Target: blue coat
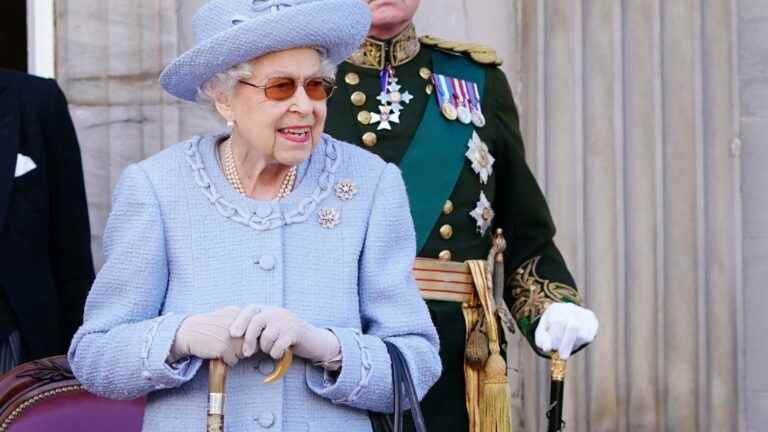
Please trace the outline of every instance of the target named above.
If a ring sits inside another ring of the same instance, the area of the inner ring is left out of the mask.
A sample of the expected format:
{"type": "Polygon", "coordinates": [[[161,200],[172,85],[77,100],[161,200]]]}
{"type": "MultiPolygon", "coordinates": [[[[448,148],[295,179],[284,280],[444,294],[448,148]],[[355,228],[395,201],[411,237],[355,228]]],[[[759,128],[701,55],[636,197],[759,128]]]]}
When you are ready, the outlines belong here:
{"type": "Polygon", "coordinates": [[[341,339],[342,373],[335,379],[298,357],[286,376],[276,384],[262,384],[263,377],[273,369],[275,362],[260,353],[237,364],[227,375],[225,428],[231,431],[259,430],[310,431],[370,431],[366,410],[387,411],[393,407],[390,362],[383,339],[394,343],[404,352],[421,398],[441,374],[437,335],[411,272],[415,251],[414,231],[405,190],[398,168],[363,150],[325,135],[299,169],[296,190],[281,201],[256,201],[238,194],[227,182],[219,165],[215,143],[224,136],[212,135],[185,141],[125,170],[116,188],[104,239],[105,264],[96,279],[86,303],[84,322],[74,338],[68,354],[75,375],[91,392],[111,398],[132,398],[147,395],[144,431],[204,431],[207,403],[207,368],[200,359],[192,359],[174,369],[165,363],[177,329],[186,315],[213,311],[231,305],[261,304],[284,307],[311,324],[331,329],[341,339]],[[358,189],[351,199],[343,199],[335,189],[341,180],[350,180],[358,189]],[[337,216],[335,227],[320,223],[320,212],[337,216]]]}

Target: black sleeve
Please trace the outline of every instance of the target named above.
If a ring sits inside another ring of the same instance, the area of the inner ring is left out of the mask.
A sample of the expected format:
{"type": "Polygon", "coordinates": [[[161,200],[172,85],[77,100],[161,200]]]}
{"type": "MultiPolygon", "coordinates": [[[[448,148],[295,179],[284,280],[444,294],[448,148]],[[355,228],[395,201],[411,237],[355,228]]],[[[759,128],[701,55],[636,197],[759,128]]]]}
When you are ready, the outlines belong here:
{"type": "Polygon", "coordinates": [[[521,331],[536,352],[543,355],[537,348],[534,341],[535,328],[544,309],[553,302],[563,302],[582,303],[573,279],[562,256],[554,243],[555,227],[545,198],[525,160],[523,141],[520,130],[518,112],[509,85],[502,71],[498,69],[491,69],[487,73],[488,114],[492,119],[495,128],[493,148],[497,162],[497,189],[493,206],[497,212],[497,226],[503,228],[507,245],[505,256],[505,299],[521,331]]]}
{"type": "Polygon", "coordinates": [[[59,301],[61,345],[65,351],[68,347],[71,339],[77,329],[81,325],[85,300],[94,278],[94,271],[90,243],[90,228],[80,151],[74,127],[68,109],[66,98],[55,81],[50,80],[50,100],[43,133],[47,152],[49,156],[50,226],[50,261],[59,301]]]}

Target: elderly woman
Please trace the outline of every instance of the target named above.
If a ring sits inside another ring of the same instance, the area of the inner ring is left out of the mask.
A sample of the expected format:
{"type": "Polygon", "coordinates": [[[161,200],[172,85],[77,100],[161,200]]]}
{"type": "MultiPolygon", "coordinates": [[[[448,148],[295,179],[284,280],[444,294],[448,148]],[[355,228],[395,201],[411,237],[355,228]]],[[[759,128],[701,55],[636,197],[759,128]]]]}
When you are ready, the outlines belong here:
{"type": "Polygon", "coordinates": [[[112,398],[147,397],[144,431],[202,430],[205,426],[207,399],[206,359],[222,359],[231,367],[226,390],[226,429],[238,431],[266,428],[289,431],[370,431],[368,412],[392,410],[392,375],[385,340],[402,350],[421,398],[441,373],[437,336],[411,273],[415,252],[414,232],[403,182],[397,168],[373,155],[323,134],[327,99],[334,89],[334,67],[357,47],[369,28],[369,11],[360,0],[212,0],[193,19],[198,44],[165,69],[160,82],[168,92],[185,100],[208,99],[232,130],[187,140],[126,169],[116,188],[105,234],[105,263],[89,294],[83,323],[70,346],[69,359],[76,376],[92,392],[112,398]],[[271,385],[262,381],[290,346],[297,357],[283,380],[271,385]]]}

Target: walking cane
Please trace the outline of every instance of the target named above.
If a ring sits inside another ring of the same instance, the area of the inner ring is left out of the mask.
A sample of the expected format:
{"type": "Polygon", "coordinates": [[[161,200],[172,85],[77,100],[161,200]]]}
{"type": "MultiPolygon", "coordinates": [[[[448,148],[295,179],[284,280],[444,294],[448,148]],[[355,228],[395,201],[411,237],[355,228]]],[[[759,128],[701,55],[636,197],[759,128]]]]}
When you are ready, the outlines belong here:
{"type": "MultiPolygon", "coordinates": [[[[209,399],[207,421],[207,432],[223,432],[224,420],[224,397],[227,369],[226,363],[219,359],[209,360],[209,379],[208,383],[209,391],[209,399]]],[[[264,379],[264,383],[270,384],[275,382],[286,374],[291,365],[293,358],[293,354],[291,349],[287,349],[282,357],[278,362],[273,372],[264,379]]]]}
{"type": "Polygon", "coordinates": [[[551,363],[550,366],[551,373],[550,396],[550,402],[547,414],[549,420],[547,432],[560,432],[564,430],[564,422],[562,421],[564,381],[566,370],[566,361],[561,359],[557,351],[553,351],[550,356],[551,363]]]}

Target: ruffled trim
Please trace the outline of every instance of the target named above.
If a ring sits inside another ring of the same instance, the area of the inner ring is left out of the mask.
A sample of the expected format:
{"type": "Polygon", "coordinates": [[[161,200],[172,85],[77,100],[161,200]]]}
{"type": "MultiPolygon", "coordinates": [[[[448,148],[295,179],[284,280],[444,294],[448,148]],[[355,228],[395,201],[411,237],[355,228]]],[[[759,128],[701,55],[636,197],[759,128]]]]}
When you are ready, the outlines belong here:
{"type": "Polygon", "coordinates": [[[288,212],[275,212],[265,217],[258,216],[255,212],[248,212],[226,200],[222,195],[218,193],[205,168],[199,150],[200,139],[187,143],[185,151],[185,157],[194,174],[194,181],[200,188],[203,194],[223,217],[258,231],[264,231],[295,223],[304,223],[313,214],[318,204],[326,198],[332,192],[336,177],[336,171],[340,162],[336,143],[329,139],[324,139],[325,151],[325,158],[323,169],[318,178],[316,187],[311,196],[301,201],[296,208],[288,212]]]}
{"type": "Polygon", "coordinates": [[[373,371],[373,364],[372,364],[368,347],[363,343],[361,334],[357,331],[353,330],[355,340],[360,350],[361,356],[361,378],[357,385],[346,398],[333,400],[333,403],[338,404],[349,404],[356,400],[368,385],[373,371]]]}

